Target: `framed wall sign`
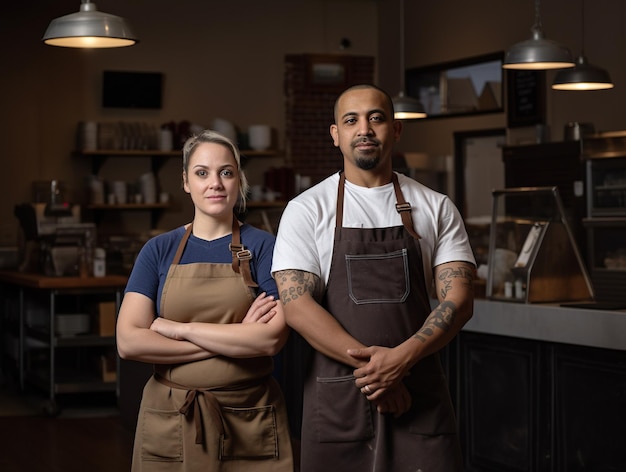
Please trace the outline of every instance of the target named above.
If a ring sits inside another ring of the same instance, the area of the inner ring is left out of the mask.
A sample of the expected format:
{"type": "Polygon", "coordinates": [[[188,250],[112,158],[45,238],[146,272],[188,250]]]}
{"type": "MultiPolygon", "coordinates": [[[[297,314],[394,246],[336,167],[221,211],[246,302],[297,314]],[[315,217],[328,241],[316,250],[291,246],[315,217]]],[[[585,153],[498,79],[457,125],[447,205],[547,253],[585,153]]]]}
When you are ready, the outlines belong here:
{"type": "Polygon", "coordinates": [[[506,78],[507,88],[507,123],[509,128],[538,125],[545,122],[546,93],[545,88],[545,71],[519,70],[509,70],[506,78]]]}
{"type": "Polygon", "coordinates": [[[408,95],[421,101],[427,113],[427,118],[436,118],[498,112],[504,112],[502,92],[503,76],[502,68],[504,52],[498,52],[484,55],[422,67],[407,69],[405,75],[406,91],[408,95]]]}

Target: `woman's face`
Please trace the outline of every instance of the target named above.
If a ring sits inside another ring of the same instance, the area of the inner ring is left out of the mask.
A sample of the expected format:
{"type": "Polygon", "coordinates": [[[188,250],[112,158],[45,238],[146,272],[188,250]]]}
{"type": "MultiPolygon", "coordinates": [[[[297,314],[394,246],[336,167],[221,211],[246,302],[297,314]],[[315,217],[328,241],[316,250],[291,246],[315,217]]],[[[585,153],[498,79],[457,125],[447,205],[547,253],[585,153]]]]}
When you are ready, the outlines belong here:
{"type": "Polygon", "coordinates": [[[187,173],[183,175],[184,189],[191,197],[197,212],[201,212],[207,215],[215,217],[231,217],[239,194],[239,175],[235,159],[230,150],[221,144],[211,143],[200,143],[190,157],[187,173]]]}

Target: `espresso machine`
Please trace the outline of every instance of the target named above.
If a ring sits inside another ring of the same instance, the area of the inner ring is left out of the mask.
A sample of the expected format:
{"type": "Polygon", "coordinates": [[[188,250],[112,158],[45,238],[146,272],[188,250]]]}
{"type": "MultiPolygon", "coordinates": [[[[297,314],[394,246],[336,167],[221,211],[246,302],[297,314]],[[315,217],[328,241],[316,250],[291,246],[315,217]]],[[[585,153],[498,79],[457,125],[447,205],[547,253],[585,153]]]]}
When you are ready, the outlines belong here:
{"type": "Polygon", "coordinates": [[[94,223],[81,223],[81,210],[80,205],[68,202],[65,196],[63,183],[57,180],[42,182],[33,183],[34,197],[34,202],[20,204],[15,206],[14,213],[20,222],[23,236],[23,251],[18,271],[40,273],[50,276],[75,276],[80,275],[81,257],[86,248],[94,248],[96,239],[96,228],[94,223]]]}

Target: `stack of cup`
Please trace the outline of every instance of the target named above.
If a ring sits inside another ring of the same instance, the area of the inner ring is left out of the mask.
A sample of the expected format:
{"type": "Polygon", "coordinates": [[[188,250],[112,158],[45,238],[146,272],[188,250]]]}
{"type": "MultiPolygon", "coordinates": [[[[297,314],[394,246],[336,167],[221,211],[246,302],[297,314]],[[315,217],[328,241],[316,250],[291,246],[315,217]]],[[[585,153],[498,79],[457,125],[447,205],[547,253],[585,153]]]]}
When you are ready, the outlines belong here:
{"type": "Polygon", "coordinates": [[[248,132],[248,139],[250,147],[254,150],[259,151],[264,151],[270,148],[271,144],[271,127],[267,125],[250,125],[248,132]]]}
{"type": "Polygon", "coordinates": [[[140,187],[143,197],[143,201],[147,204],[155,204],[157,201],[157,190],[156,179],[153,173],[149,172],[142,175],[139,180],[140,182],[139,188],[140,187]]]}
{"type": "Polygon", "coordinates": [[[118,204],[123,204],[127,203],[127,183],[124,181],[113,181],[111,187],[112,192],[115,196],[115,202],[118,204]]]}
{"type": "Polygon", "coordinates": [[[79,123],[79,134],[78,138],[79,144],[79,148],[82,150],[96,150],[98,146],[97,147],[98,137],[98,123],[91,121],[79,123]]]}
{"type": "Polygon", "coordinates": [[[159,136],[159,150],[165,152],[172,151],[173,147],[173,134],[171,130],[166,128],[161,128],[159,136]]]}
{"type": "Polygon", "coordinates": [[[95,204],[104,204],[104,185],[102,180],[100,180],[96,175],[92,175],[87,178],[87,184],[89,192],[89,197],[90,203],[95,204]]]}

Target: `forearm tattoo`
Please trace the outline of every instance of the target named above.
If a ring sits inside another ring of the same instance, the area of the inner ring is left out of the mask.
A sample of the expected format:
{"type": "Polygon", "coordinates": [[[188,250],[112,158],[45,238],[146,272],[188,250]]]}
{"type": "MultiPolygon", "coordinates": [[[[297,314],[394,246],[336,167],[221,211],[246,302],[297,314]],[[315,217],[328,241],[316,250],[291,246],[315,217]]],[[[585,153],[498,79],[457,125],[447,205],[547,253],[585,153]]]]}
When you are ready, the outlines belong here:
{"type": "Polygon", "coordinates": [[[431,313],[420,330],[413,337],[424,342],[430,337],[434,335],[437,328],[445,332],[449,332],[455,322],[457,311],[457,307],[453,302],[445,300],[448,294],[452,288],[454,279],[460,279],[460,282],[468,291],[473,292],[474,286],[473,282],[475,273],[474,268],[471,264],[460,263],[455,267],[445,267],[439,270],[436,276],[439,288],[439,294],[442,301],[438,307],[431,313]]]}
{"type": "Polygon", "coordinates": [[[449,301],[443,301],[429,316],[422,327],[413,337],[423,342],[435,334],[435,328],[438,328],[446,332],[449,331],[456,317],[456,308],[455,304],[449,301]]]}
{"type": "Polygon", "coordinates": [[[314,297],[316,285],[317,286],[318,277],[311,273],[298,270],[285,270],[281,271],[277,271],[274,276],[279,290],[279,295],[283,305],[295,300],[307,293],[314,297]]]}
{"type": "Polygon", "coordinates": [[[456,278],[461,278],[461,283],[473,292],[474,287],[473,283],[474,277],[474,272],[473,267],[469,265],[461,265],[455,268],[453,267],[448,267],[443,269],[437,274],[437,278],[441,285],[440,292],[441,299],[445,299],[452,286],[452,280],[456,278]]]}

